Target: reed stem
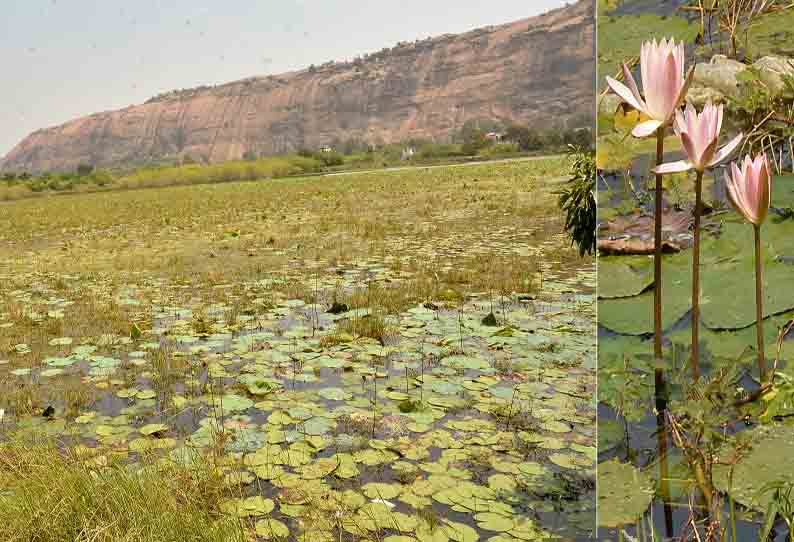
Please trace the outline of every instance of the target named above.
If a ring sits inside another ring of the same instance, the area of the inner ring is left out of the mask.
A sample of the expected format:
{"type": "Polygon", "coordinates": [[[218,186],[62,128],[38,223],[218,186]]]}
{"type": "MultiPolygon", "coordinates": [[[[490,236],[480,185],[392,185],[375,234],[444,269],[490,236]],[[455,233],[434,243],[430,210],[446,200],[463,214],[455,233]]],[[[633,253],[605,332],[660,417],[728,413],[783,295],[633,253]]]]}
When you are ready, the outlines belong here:
{"type": "Polygon", "coordinates": [[[699,304],[700,296],[700,222],[702,211],[702,186],[703,172],[698,170],[695,185],[696,198],[694,214],[694,237],[692,267],[692,321],[691,328],[692,332],[691,355],[691,366],[693,381],[698,382],[700,375],[699,333],[700,313],[700,308],[699,304]]]}

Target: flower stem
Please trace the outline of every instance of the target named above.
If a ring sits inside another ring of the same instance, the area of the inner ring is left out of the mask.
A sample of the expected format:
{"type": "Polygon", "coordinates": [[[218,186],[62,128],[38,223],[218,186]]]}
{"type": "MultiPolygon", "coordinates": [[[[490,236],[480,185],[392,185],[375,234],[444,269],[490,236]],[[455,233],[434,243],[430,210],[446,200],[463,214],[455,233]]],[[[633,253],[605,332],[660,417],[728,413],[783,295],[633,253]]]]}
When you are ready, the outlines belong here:
{"type": "MultiPolygon", "coordinates": [[[[661,174],[656,174],[655,196],[654,233],[654,356],[656,362],[655,375],[655,390],[656,408],[658,420],[664,426],[664,412],[666,408],[666,399],[664,375],[661,367],[662,353],[662,226],[662,208],[663,178],[661,174]]],[[[664,156],[664,127],[659,127],[657,131],[656,162],[657,166],[662,164],[664,156]]]]}
{"type": "Polygon", "coordinates": [[[699,273],[700,239],[700,218],[702,211],[702,187],[703,171],[697,171],[695,187],[696,198],[694,214],[694,236],[692,266],[692,322],[691,367],[693,380],[698,382],[700,374],[699,333],[700,309],[699,305],[700,291],[699,273]]]}
{"type": "MultiPolygon", "coordinates": [[[[662,358],[662,290],[661,279],[662,231],[662,175],[656,173],[655,199],[654,232],[655,245],[654,258],[654,354],[657,359],[662,358]]],[[[664,130],[661,126],[657,131],[657,149],[656,162],[657,166],[663,162],[664,130]]]]}
{"type": "MultiPolygon", "coordinates": [[[[666,418],[665,412],[667,408],[664,372],[661,361],[663,356],[662,347],[662,264],[661,260],[662,252],[662,210],[663,176],[657,173],[655,188],[654,241],[654,357],[656,361],[654,373],[655,387],[655,404],[657,427],[657,439],[659,451],[660,485],[660,491],[664,505],[666,527],[669,536],[672,536],[672,513],[669,505],[670,496],[668,468],[666,418]]],[[[663,163],[664,155],[664,127],[660,127],[657,131],[656,162],[657,166],[663,163]]]]}
{"type": "Polygon", "coordinates": [[[765,356],[763,329],[763,321],[762,264],[761,258],[760,225],[754,225],[755,253],[756,302],[756,320],[757,342],[757,351],[759,375],[759,379],[763,383],[766,377],[765,356]]]}

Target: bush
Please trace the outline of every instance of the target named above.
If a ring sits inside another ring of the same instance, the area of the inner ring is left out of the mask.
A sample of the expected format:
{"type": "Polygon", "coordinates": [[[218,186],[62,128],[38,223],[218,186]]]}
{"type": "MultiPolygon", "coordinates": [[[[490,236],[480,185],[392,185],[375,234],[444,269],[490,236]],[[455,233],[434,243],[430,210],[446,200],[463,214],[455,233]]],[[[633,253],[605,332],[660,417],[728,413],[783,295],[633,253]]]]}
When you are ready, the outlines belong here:
{"type": "Polygon", "coordinates": [[[469,133],[467,135],[462,148],[463,154],[469,156],[477,155],[484,149],[492,144],[490,140],[486,137],[484,132],[475,128],[469,133]]]}
{"type": "Polygon", "coordinates": [[[179,166],[167,166],[139,170],[122,177],[119,182],[124,186],[129,188],[176,185],[253,180],[318,171],[320,165],[319,161],[301,156],[293,157],[272,157],[251,161],[234,161],[208,165],[190,164],[179,166]]]}
{"type": "Polygon", "coordinates": [[[430,143],[424,145],[417,150],[416,156],[421,159],[432,159],[456,157],[464,155],[461,144],[440,144],[430,143]]]}
{"type": "Polygon", "coordinates": [[[541,138],[536,132],[525,126],[513,125],[507,129],[505,136],[508,140],[517,144],[521,151],[525,151],[540,150],[543,146],[543,142],[541,138]]]}
{"type": "Polygon", "coordinates": [[[344,164],[344,159],[342,155],[335,151],[330,152],[324,152],[320,153],[320,159],[326,167],[340,166],[344,164]]]}
{"type": "Polygon", "coordinates": [[[94,166],[90,164],[81,163],[77,167],[76,171],[78,176],[86,176],[90,174],[94,171],[94,166]]]}
{"type": "Polygon", "coordinates": [[[595,197],[596,179],[595,157],[593,151],[587,151],[571,146],[568,151],[572,159],[571,176],[567,186],[559,193],[558,206],[566,214],[565,228],[571,239],[571,244],[577,244],[581,256],[594,253],[596,249],[596,201],[595,197]]]}

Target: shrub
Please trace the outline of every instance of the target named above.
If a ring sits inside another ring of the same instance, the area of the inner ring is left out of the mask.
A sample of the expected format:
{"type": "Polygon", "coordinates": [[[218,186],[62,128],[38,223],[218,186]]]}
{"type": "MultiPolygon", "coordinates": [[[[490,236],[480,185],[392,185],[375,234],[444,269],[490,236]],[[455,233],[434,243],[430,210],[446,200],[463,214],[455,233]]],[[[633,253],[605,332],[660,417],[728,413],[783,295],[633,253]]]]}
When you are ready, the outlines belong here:
{"type": "Polygon", "coordinates": [[[571,238],[571,245],[576,244],[579,249],[580,256],[593,253],[596,248],[596,202],[595,197],[596,177],[595,157],[593,151],[587,151],[571,146],[568,151],[572,159],[571,172],[571,177],[567,185],[559,194],[558,204],[560,209],[566,213],[565,228],[571,238]]]}

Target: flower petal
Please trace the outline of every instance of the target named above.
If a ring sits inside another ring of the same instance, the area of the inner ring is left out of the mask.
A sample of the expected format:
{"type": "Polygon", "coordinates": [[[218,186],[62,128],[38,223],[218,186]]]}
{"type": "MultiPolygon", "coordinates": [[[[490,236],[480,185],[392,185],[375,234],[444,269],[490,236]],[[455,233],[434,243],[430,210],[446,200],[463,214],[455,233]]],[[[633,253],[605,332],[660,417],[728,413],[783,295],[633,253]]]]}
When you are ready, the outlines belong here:
{"type": "Polygon", "coordinates": [[[727,144],[716,152],[711,160],[708,165],[708,167],[712,167],[719,164],[727,158],[735,149],[743,139],[743,133],[741,133],[738,135],[727,144]]]}
{"type": "Polygon", "coordinates": [[[761,160],[763,164],[759,173],[759,190],[757,214],[758,225],[764,222],[768,213],[769,208],[771,204],[771,170],[770,172],[768,161],[766,156],[763,154],[761,160]]]}
{"type": "Polygon", "coordinates": [[[701,153],[697,160],[694,161],[695,169],[700,171],[704,171],[708,168],[712,166],[714,156],[715,156],[718,144],[718,139],[714,138],[707,146],[701,153]]]}
{"type": "Polygon", "coordinates": [[[671,50],[664,59],[661,72],[656,75],[660,77],[659,86],[659,92],[656,98],[658,102],[655,106],[656,117],[666,122],[673,116],[676,106],[676,101],[679,97],[680,81],[677,76],[678,67],[676,64],[674,55],[671,50]]]}
{"type": "Polygon", "coordinates": [[[693,164],[688,159],[679,161],[662,164],[653,169],[654,173],[658,174],[662,174],[678,173],[688,171],[694,168],[693,164]]]}
{"type": "Polygon", "coordinates": [[[645,121],[636,125],[632,132],[632,136],[639,138],[644,138],[656,133],[657,129],[663,124],[662,121],[656,120],[650,119],[652,120],[645,121]]]}
{"type": "Polygon", "coordinates": [[[679,134],[683,146],[685,150],[690,161],[694,162],[697,161],[698,157],[697,151],[691,138],[687,132],[683,132],[679,134]]]}
{"type": "Polygon", "coordinates": [[[727,195],[729,201],[736,211],[743,215],[747,220],[752,221],[752,217],[748,215],[747,209],[747,205],[742,188],[744,176],[735,163],[731,163],[731,167],[727,168],[724,175],[727,195]]]}
{"type": "Polygon", "coordinates": [[[637,101],[631,90],[622,83],[610,77],[605,77],[610,88],[621,98],[632,107],[637,110],[644,112],[645,110],[644,105],[637,101]]]}
{"type": "Polygon", "coordinates": [[[638,104],[640,104],[642,110],[647,110],[647,103],[648,102],[644,101],[633,76],[627,65],[623,62],[622,67],[624,76],[624,80],[626,85],[632,93],[636,100],[638,104]]]}

